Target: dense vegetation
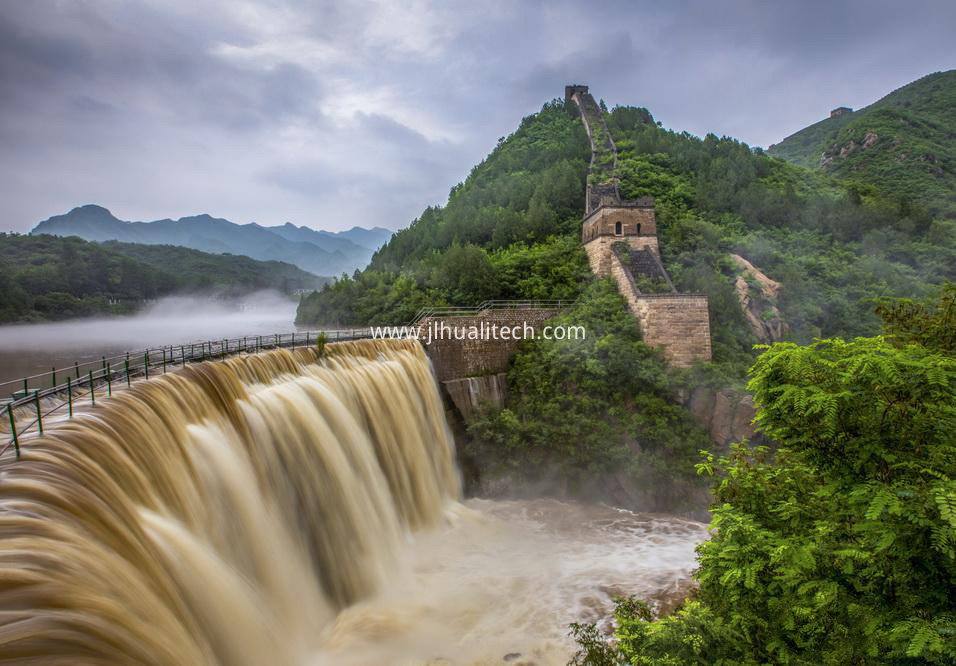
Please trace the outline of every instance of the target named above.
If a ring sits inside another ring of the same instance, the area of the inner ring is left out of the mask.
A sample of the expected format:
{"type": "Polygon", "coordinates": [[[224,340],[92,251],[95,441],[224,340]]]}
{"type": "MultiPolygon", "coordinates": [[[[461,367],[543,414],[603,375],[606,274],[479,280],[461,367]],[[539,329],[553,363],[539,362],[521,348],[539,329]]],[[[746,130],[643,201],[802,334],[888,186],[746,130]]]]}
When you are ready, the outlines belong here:
{"type": "Polygon", "coordinates": [[[874,186],[911,205],[924,207],[935,216],[956,219],[956,125],[956,70],[928,75],[893,92],[871,105],[852,113],[819,122],[785,139],[770,149],[769,153],[805,166],[822,169],[828,173],[865,188],[874,186]]]}
{"type": "Polygon", "coordinates": [[[621,600],[616,611],[616,645],[605,644],[594,627],[573,627],[582,647],[573,664],[711,665],[784,664],[952,664],[956,658],[956,410],[956,285],[948,286],[935,306],[905,303],[881,307],[889,337],[822,340],[807,346],[779,342],[759,357],[752,369],[750,386],[758,406],[758,427],[780,446],[775,451],[742,443],[717,460],[709,455],[699,467],[702,474],[714,476],[713,537],[699,547],[698,596],[669,617],[654,620],[648,606],[636,600],[621,600]]]}
{"type": "Polygon", "coordinates": [[[574,307],[553,320],[554,325],[586,327],[586,340],[536,340],[527,343],[508,374],[509,394],[513,396],[505,410],[487,410],[472,422],[460,452],[465,461],[485,461],[483,472],[494,478],[506,477],[520,482],[519,487],[539,488],[544,484],[561,493],[599,497],[646,509],[693,510],[705,504],[703,485],[693,472],[699,450],[709,445],[708,435],[673,398],[679,382],[658,353],[641,343],[639,333],[616,288],[608,279],[591,283],[574,307]]]}
{"type": "Polygon", "coordinates": [[[716,359],[749,358],[751,340],[735,308],[732,281],[737,269],[728,260],[728,253],[740,254],[784,286],[777,304],[796,341],[808,341],[816,337],[868,335],[880,330],[872,302],[890,296],[923,296],[941,279],[956,277],[956,222],[938,219],[874,190],[863,192],[773,158],[733,140],[708,135],[703,140],[658,128],[644,109],[616,108],[608,118],[620,152],[619,165],[622,191],[626,196],[654,195],[663,260],[680,291],[704,291],[710,298],[716,359]]]}
{"type": "MultiPolygon", "coordinates": [[[[585,344],[540,340],[519,350],[509,376],[510,400],[505,411],[481,414],[462,446],[463,460],[489,472],[528,479],[547,476],[565,487],[584,487],[586,478],[637,488],[666,465],[665,479],[676,479],[675,488],[691,488],[693,452],[702,440],[674,402],[679,390],[690,385],[739,386],[755,357],[755,338],[742,313],[733,284],[740,270],[729,255],[740,254],[783,285],[777,305],[795,342],[808,342],[818,337],[874,335],[880,327],[873,303],[886,297],[924,297],[943,279],[956,279],[956,221],[933,217],[927,210],[876,188],[847,184],[769,156],[735,140],[708,135],[704,139],[663,129],[644,108],[619,107],[604,115],[619,152],[617,174],[624,197],[655,196],[662,258],[678,289],[709,295],[714,363],[682,374],[667,369],[640,341],[619,297],[590,275],[579,239],[589,152],[585,134],[574,110],[555,100],[527,119],[451,192],[445,208],[430,208],[377,253],[368,269],[343,278],[301,301],[298,324],[404,324],[423,306],[472,305],[493,298],[581,298],[565,319],[586,321],[590,336],[585,344]]],[[[634,503],[663,507],[669,500],[658,485],[634,503]]]]}
{"type": "MultiPolygon", "coordinates": [[[[654,195],[663,260],[680,290],[706,292],[710,298],[716,361],[732,363],[739,377],[752,360],[753,338],[737,306],[732,284],[738,270],[727,255],[739,253],[784,286],[778,306],[798,342],[822,336],[873,335],[880,327],[871,305],[881,297],[924,297],[940,280],[956,278],[956,221],[934,218],[927,210],[876,189],[846,184],[770,157],[739,142],[710,135],[703,139],[662,129],[645,109],[618,107],[606,116],[619,150],[618,174],[624,196],[654,195]]],[[[577,247],[588,151],[581,123],[555,101],[524,120],[516,133],[502,142],[462,185],[454,187],[445,208],[431,208],[376,254],[368,270],[340,280],[303,300],[298,317],[300,323],[405,323],[422,305],[475,304],[489,298],[559,298],[580,294],[584,259],[577,247]],[[507,270],[505,266],[520,266],[525,273],[507,270]]]]}
{"type": "Polygon", "coordinates": [[[239,296],[254,290],[273,289],[289,293],[296,289],[313,288],[322,283],[320,279],[290,264],[257,261],[244,256],[216,255],[179,247],[110,242],[103,244],[91,243],[78,238],[37,235],[0,234],[0,322],[55,320],[101,314],[121,314],[135,311],[146,301],[173,293],[188,292],[214,293],[226,297],[239,296]]]}

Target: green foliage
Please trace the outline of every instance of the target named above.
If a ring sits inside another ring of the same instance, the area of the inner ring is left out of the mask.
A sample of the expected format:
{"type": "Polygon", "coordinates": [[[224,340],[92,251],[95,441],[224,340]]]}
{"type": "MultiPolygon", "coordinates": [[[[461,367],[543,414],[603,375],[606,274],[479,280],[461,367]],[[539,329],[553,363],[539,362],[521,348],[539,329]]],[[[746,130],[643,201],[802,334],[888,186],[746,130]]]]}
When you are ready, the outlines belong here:
{"type": "Polygon", "coordinates": [[[241,256],[214,255],[179,247],[109,242],[102,244],[87,242],[75,237],[35,236],[0,234],[0,322],[54,320],[101,314],[121,314],[135,311],[144,302],[177,292],[214,292],[224,297],[237,296],[257,289],[276,289],[288,293],[297,288],[316,287],[322,280],[291,265],[280,262],[261,262],[241,256]]]}
{"type": "Polygon", "coordinates": [[[315,344],[317,356],[321,358],[325,355],[326,351],[326,346],[328,343],[328,338],[324,330],[317,335],[315,344]]]}
{"type": "Polygon", "coordinates": [[[703,139],[659,128],[646,110],[618,107],[609,114],[608,122],[619,150],[619,172],[622,193],[627,197],[654,196],[662,258],[678,289],[706,293],[710,300],[715,361],[732,364],[740,373],[752,360],[750,331],[736,303],[733,287],[736,271],[727,254],[740,254],[784,286],[776,303],[795,340],[809,341],[817,337],[871,335],[879,331],[879,320],[873,311],[873,302],[884,298],[926,296],[940,280],[956,278],[956,226],[949,220],[928,221],[916,205],[901,206],[895,198],[876,188],[845,184],[770,157],[735,140],[709,135],[703,139]]]}
{"type": "Polygon", "coordinates": [[[175,245],[157,245],[108,241],[101,244],[106,250],[118,253],[136,260],[174,277],[177,283],[177,289],[183,291],[211,290],[226,297],[240,296],[255,290],[271,289],[290,295],[298,290],[317,288],[328,282],[327,278],[319,277],[286,262],[256,260],[246,256],[226,253],[214,254],[175,245]]]}
{"type": "MultiPolygon", "coordinates": [[[[933,334],[944,309],[909,305],[892,311],[889,325],[907,333],[890,341],[884,338],[830,339],[802,347],[784,342],[768,347],[753,366],[749,385],[758,406],[758,429],[780,446],[777,450],[741,443],[717,460],[709,454],[698,468],[702,474],[715,476],[712,539],[699,546],[698,599],[669,617],[653,621],[639,606],[618,607],[616,648],[621,664],[951,664],[956,660],[956,441],[956,362],[951,349],[940,349],[933,334]]],[[[948,287],[941,302],[946,304],[952,292],[948,287]]]]}
{"type": "Polygon", "coordinates": [[[956,354],[956,284],[948,283],[941,290],[938,303],[930,305],[913,301],[909,299],[881,303],[877,308],[877,312],[884,322],[884,332],[899,345],[916,344],[945,353],[956,354]]]}
{"type": "Polygon", "coordinates": [[[469,439],[462,448],[463,456],[483,461],[488,473],[524,476],[527,481],[551,481],[579,489],[600,475],[614,473],[627,480],[644,506],[690,509],[700,498],[700,483],[692,470],[697,451],[707,443],[707,437],[686,411],[673,402],[674,379],[659,354],[642,343],[636,327],[615,287],[605,279],[592,284],[571,309],[548,323],[555,326],[584,326],[586,339],[527,341],[515,357],[508,378],[510,400],[506,409],[486,412],[469,424],[469,439]]]}

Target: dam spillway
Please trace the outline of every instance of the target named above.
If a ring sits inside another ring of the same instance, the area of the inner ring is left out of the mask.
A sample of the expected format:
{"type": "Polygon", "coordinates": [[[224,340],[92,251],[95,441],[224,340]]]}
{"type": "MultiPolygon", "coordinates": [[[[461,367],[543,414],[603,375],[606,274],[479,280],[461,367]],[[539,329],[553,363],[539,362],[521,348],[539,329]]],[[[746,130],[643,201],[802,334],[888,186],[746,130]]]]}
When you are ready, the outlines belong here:
{"type": "Polygon", "coordinates": [[[30,443],[19,462],[9,457],[0,465],[0,655],[37,663],[273,664],[303,662],[316,634],[343,607],[372,593],[389,573],[404,533],[436,523],[445,505],[460,495],[453,446],[429,363],[417,341],[364,341],[328,345],[321,359],[316,348],[271,351],[200,364],[135,386],[82,418],[61,423],[30,443]]]}
{"type": "Polygon", "coordinates": [[[694,565],[694,546],[707,536],[703,524],[672,517],[638,514],[611,507],[550,500],[462,500],[454,450],[434,372],[420,344],[412,340],[362,341],[251,353],[197,364],[139,383],[71,419],[52,423],[42,436],[25,440],[19,461],[9,451],[0,464],[0,662],[44,664],[363,666],[370,664],[508,664],[564,665],[574,648],[566,633],[569,621],[606,621],[616,595],[631,594],[664,603],[682,596],[694,565]]]}

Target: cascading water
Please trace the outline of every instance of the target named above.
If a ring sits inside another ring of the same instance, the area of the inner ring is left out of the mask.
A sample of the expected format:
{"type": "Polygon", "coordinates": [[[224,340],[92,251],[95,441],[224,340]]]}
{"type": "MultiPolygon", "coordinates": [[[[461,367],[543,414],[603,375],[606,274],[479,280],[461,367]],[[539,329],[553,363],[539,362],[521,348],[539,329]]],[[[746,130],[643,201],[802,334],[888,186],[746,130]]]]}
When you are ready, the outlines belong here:
{"type": "Polygon", "coordinates": [[[568,621],[604,612],[612,592],[661,592],[686,577],[693,564],[693,545],[705,535],[701,525],[672,519],[657,521],[606,508],[577,505],[472,501],[462,505],[453,447],[431,368],[419,343],[412,341],[365,341],[329,345],[321,358],[315,349],[279,350],[197,365],[139,384],[82,417],[58,424],[24,446],[22,459],[0,461],[0,661],[42,664],[339,664],[436,663],[435,658],[471,663],[500,663],[502,651],[517,646],[537,663],[562,662],[569,648],[562,635],[568,621]]]}

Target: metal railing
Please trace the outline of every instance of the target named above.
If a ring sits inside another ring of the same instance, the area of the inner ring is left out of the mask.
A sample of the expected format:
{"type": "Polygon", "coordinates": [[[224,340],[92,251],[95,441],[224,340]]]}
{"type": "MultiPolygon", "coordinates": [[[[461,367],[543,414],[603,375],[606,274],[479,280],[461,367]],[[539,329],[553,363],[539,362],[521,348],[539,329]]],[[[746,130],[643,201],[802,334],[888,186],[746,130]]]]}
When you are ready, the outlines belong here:
{"type": "Polygon", "coordinates": [[[32,432],[43,434],[44,420],[58,413],[72,417],[77,403],[88,398],[94,408],[99,390],[101,400],[104,391],[107,398],[112,396],[114,388],[130,387],[134,379],[147,379],[166,373],[168,369],[204,361],[221,359],[240,353],[251,353],[271,349],[310,346],[323,338],[328,341],[363,339],[372,336],[369,328],[321,330],[209,340],[138,350],[83,363],[74,362],[73,366],[0,383],[0,395],[10,396],[0,400],[0,415],[5,408],[10,440],[0,450],[0,457],[12,446],[19,459],[20,439],[32,432]],[[14,411],[27,408],[36,413],[27,423],[18,423],[14,411]]]}
{"type": "Polygon", "coordinates": [[[461,306],[431,307],[421,308],[407,326],[415,326],[428,317],[445,316],[471,316],[480,314],[484,311],[492,309],[527,308],[552,309],[563,309],[572,305],[574,301],[568,300],[487,300],[476,306],[461,306]]]}

